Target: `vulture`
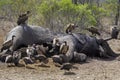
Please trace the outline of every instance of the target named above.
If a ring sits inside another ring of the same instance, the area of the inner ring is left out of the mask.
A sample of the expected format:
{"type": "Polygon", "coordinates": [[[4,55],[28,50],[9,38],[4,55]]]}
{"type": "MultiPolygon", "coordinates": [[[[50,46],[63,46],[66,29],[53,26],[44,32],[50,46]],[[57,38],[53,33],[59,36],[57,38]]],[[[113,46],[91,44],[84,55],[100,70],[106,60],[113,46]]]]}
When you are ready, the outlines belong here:
{"type": "Polygon", "coordinates": [[[39,61],[44,63],[48,63],[48,60],[46,56],[42,54],[39,54],[34,56],[35,60],[39,60],[39,61]]]}
{"type": "Polygon", "coordinates": [[[52,56],[52,59],[54,63],[57,63],[62,64],[62,59],[59,55],[56,55],[52,56]]]}
{"type": "MultiPolygon", "coordinates": [[[[17,66],[18,66],[19,61],[21,58],[21,52],[19,51],[14,51],[12,55],[7,55],[5,61],[5,63],[11,63],[11,66],[13,62],[14,63],[16,67],[17,66]]],[[[8,65],[9,67],[9,64],[8,65]]]]}
{"type": "Polygon", "coordinates": [[[8,55],[7,57],[6,55],[5,63],[9,65],[7,65],[8,67],[12,65],[13,61],[13,56],[12,55],[8,55]]]}
{"type": "Polygon", "coordinates": [[[22,53],[19,51],[14,51],[13,54],[13,61],[16,67],[17,65],[18,67],[19,61],[22,57],[21,58],[22,53]]]}
{"type": "Polygon", "coordinates": [[[69,25],[68,23],[66,30],[64,31],[68,34],[69,34],[77,27],[79,27],[74,24],[70,23],[69,25]]]}
{"type": "Polygon", "coordinates": [[[70,63],[63,63],[61,67],[60,66],[60,70],[65,70],[70,71],[68,70],[72,69],[73,65],[70,63]]]}
{"type": "Polygon", "coordinates": [[[22,24],[26,24],[25,23],[28,19],[28,18],[30,15],[30,11],[27,11],[27,12],[20,15],[19,16],[17,22],[18,25],[22,24]]]}
{"type": "Polygon", "coordinates": [[[13,35],[11,40],[7,41],[8,42],[3,43],[1,50],[1,52],[4,50],[9,49],[13,44],[14,37],[15,37],[17,36],[13,35]]]}
{"type": "Polygon", "coordinates": [[[89,27],[91,28],[87,28],[85,29],[92,33],[92,35],[95,34],[96,36],[96,34],[100,36],[100,34],[97,28],[93,27],[89,27]]]}
{"type": "Polygon", "coordinates": [[[112,30],[112,31],[111,35],[112,39],[117,39],[119,33],[119,29],[118,31],[117,27],[113,27],[112,30]]]}
{"type": "Polygon", "coordinates": [[[58,38],[54,38],[53,41],[52,47],[53,45],[53,48],[49,51],[54,54],[59,54],[60,46],[61,44],[58,38]]]}
{"type": "Polygon", "coordinates": [[[60,46],[60,52],[59,50],[60,54],[66,54],[69,49],[69,46],[68,46],[66,41],[64,41],[60,46]]]}
{"type": "Polygon", "coordinates": [[[17,50],[17,51],[21,52],[22,56],[21,54],[21,58],[28,56],[27,55],[26,51],[27,47],[23,47],[17,50]]]}
{"type": "Polygon", "coordinates": [[[60,43],[58,38],[54,38],[53,41],[53,46],[52,44],[53,47],[58,46],[60,46],[60,43]]]}
{"type": "Polygon", "coordinates": [[[6,58],[9,54],[3,54],[1,55],[0,56],[0,60],[1,62],[5,62],[6,58]]]}
{"type": "Polygon", "coordinates": [[[28,57],[33,57],[35,53],[35,48],[31,47],[33,46],[28,45],[28,49],[27,47],[26,52],[28,57]]]}
{"type": "Polygon", "coordinates": [[[46,54],[47,48],[42,45],[36,45],[36,53],[39,54],[46,54]]]}
{"type": "Polygon", "coordinates": [[[25,65],[23,66],[27,67],[28,64],[33,64],[35,62],[29,57],[23,57],[23,58],[19,60],[20,65],[21,63],[25,65]]]}

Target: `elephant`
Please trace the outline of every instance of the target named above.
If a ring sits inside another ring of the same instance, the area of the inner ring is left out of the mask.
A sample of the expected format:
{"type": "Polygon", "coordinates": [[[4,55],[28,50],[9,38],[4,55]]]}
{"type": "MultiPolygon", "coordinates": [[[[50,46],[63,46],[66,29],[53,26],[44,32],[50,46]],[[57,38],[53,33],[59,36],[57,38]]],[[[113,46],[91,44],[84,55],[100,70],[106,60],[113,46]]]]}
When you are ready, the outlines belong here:
{"type": "Polygon", "coordinates": [[[8,33],[5,39],[4,43],[5,43],[12,39],[12,35],[15,35],[16,36],[13,41],[13,44],[10,48],[10,50],[14,51],[21,47],[31,45],[37,43],[35,44],[40,44],[48,42],[49,44],[51,42],[54,37],[54,33],[49,30],[50,29],[45,29],[41,27],[37,26],[35,26],[24,24],[25,25],[21,25],[17,26],[14,28],[9,32],[8,33]]]}
{"type": "MultiPolygon", "coordinates": [[[[118,56],[118,54],[114,54],[116,53],[112,51],[114,50],[112,50],[107,42],[109,40],[111,40],[111,38],[109,39],[103,40],[105,39],[98,39],[95,37],[90,36],[85,34],[77,33],[73,33],[71,34],[66,35],[64,36],[58,37],[56,38],[60,41],[58,42],[61,43],[65,41],[67,42],[69,46],[69,50],[67,51],[66,55],[68,59],[68,61],[75,60],[73,59],[74,57],[74,52],[81,53],[83,53],[88,56],[92,57],[96,56],[94,57],[109,58],[114,58],[118,56]]],[[[55,43],[54,40],[53,43],[55,43]]]]}
{"type": "MultiPolygon", "coordinates": [[[[52,42],[53,42],[54,38],[58,38],[60,42],[61,43],[65,41],[68,43],[69,49],[65,55],[67,56],[69,62],[70,61],[73,59],[74,53],[75,51],[79,53],[83,53],[87,55],[88,56],[99,56],[110,57],[108,56],[112,57],[116,57],[118,55],[116,54],[115,54],[109,46],[107,42],[104,40],[103,39],[99,40],[95,37],[92,37],[88,35],[79,33],[65,34],[60,34],[54,33],[54,32],[39,26],[35,26],[24,24],[25,25],[21,25],[17,26],[10,31],[7,35],[5,40],[4,43],[10,40],[11,40],[13,34],[14,35],[16,36],[14,42],[13,40],[13,44],[10,49],[14,51],[21,47],[21,46],[25,46],[33,44],[44,44],[42,43],[48,44],[52,42]],[[102,46],[103,51],[102,52],[100,46],[102,46]],[[100,43],[101,42],[103,43],[100,43]]],[[[49,44],[52,45],[54,44],[49,44]]]]}

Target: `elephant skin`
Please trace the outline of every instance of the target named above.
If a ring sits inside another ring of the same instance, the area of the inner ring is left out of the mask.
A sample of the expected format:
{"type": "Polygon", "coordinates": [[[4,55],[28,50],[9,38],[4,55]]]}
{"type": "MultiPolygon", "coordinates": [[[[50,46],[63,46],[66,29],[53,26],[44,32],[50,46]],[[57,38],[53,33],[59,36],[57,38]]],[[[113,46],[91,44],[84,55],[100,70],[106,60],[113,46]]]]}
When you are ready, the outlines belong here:
{"type": "Polygon", "coordinates": [[[77,33],[72,33],[72,34],[59,37],[58,38],[60,43],[64,42],[65,41],[66,41],[69,47],[69,49],[66,54],[66,55],[68,59],[68,61],[70,61],[74,59],[74,52],[81,53],[83,53],[88,56],[93,57],[100,57],[102,58],[103,56],[107,58],[109,57],[107,56],[111,56],[108,58],[114,58],[118,56],[118,55],[114,53],[112,49],[110,47],[108,43],[102,39],[102,42],[104,43],[100,44],[99,45],[98,39],[94,37],[92,37],[88,35],[77,33]],[[102,54],[101,51],[100,46],[103,47],[103,51],[104,50],[102,54]]]}
{"type": "MultiPolygon", "coordinates": [[[[26,46],[31,44],[38,43],[40,44],[50,42],[55,38],[56,38],[56,35],[51,31],[48,29],[43,28],[38,26],[32,26],[24,25],[20,25],[22,26],[18,26],[14,28],[7,34],[6,39],[4,42],[6,42],[10,40],[11,40],[13,34],[14,35],[16,36],[14,41],[13,42],[13,46],[12,44],[11,50],[15,50],[19,48],[19,47],[23,45],[26,46]]],[[[71,61],[72,60],[74,55],[74,51],[78,52],[79,53],[84,53],[88,56],[98,56],[100,55],[100,51],[99,46],[101,44],[98,44],[97,39],[94,37],[92,37],[88,35],[77,33],[74,33],[70,34],[65,34],[67,35],[62,34],[64,35],[56,34],[60,36],[57,37],[59,40],[61,44],[62,42],[66,41],[69,47],[69,49],[66,54],[66,55],[68,59],[68,61],[71,61]]],[[[107,50],[111,48],[109,47],[105,49],[107,49],[107,50]]],[[[101,45],[102,46],[105,44],[101,45]]],[[[112,50],[111,51],[112,53],[112,50]]]]}
{"type": "Polygon", "coordinates": [[[39,43],[39,44],[47,42],[52,41],[52,40],[54,36],[52,35],[54,35],[49,29],[45,29],[39,26],[30,26],[26,24],[22,25],[17,26],[10,31],[7,35],[5,39],[4,43],[12,39],[12,35],[15,35],[16,36],[14,40],[13,39],[13,44],[11,48],[11,50],[15,50],[19,48],[17,47],[24,46],[22,45],[27,46],[28,44],[31,45],[29,44],[39,43]]]}

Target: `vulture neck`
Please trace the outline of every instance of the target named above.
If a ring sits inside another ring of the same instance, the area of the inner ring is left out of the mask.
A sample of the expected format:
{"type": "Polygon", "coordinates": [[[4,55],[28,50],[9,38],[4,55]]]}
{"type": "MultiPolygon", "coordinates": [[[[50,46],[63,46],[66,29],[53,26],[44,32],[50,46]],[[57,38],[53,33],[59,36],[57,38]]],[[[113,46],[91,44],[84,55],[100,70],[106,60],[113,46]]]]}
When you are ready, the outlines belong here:
{"type": "Polygon", "coordinates": [[[14,39],[14,35],[12,38],[12,42],[14,39]]]}
{"type": "Polygon", "coordinates": [[[64,44],[67,45],[67,43],[64,44]]]}

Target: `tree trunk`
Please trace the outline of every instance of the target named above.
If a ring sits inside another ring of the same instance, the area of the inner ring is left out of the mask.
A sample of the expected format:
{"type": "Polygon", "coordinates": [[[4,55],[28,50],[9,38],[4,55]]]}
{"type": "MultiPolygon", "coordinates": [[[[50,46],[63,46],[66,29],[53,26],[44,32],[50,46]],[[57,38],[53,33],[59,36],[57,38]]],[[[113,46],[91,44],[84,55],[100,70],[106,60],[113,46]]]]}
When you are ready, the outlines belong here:
{"type": "Polygon", "coordinates": [[[77,6],[77,0],[72,0],[73,4],[76,4],[77,6]]]}
{"type": "Polygon", "coordinates": [[[120,8],[120,0],[118,2],[117,8],[117,12],[115,18],[115,25],[118,25],[119,20],[120,8]]]}

